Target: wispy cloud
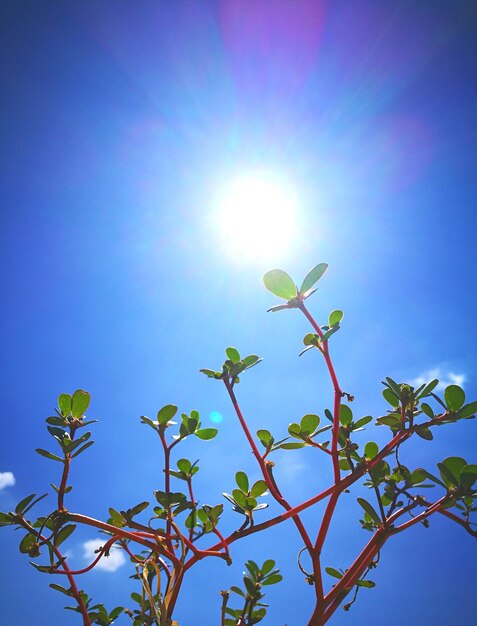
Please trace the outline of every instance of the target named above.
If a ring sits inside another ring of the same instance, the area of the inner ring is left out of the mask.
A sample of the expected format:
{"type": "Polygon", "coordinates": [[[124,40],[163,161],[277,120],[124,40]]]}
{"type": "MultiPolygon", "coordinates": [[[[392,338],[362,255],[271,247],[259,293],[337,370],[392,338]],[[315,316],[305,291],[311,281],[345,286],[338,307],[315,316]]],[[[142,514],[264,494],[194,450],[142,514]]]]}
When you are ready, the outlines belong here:
{"type": "Polygon", "coordinates": [[[295,481],[299,475],[306,469],[306,465],[298,456],[293,454],[294,450],[282,455],[282,457],[280,460],[280,470],[282,479],[286,481],[295,481]]]}
{"type": "MultiPolygon", "coordinates": [[[[109,557],[103,556],[96,565],[94,569],[98,569],[103,571],[112,572],[116,571],[119,568],[126,563],[126,559],[122,550],[122,549],[116,546],[112,546],[109,557]]],[[[83,543],[83,556],[89,563],[97,557],[95,550],[97,550],[104,545],[105,541],[100,539],[92,539],[83,543]]]]}
{"type": "Polygon", "coordinates": [[[7,487],[15,485],[15,478],[13,473],[8,471],[6,472],[0,472],[0,491],[7,487]]]}
{"type": "Polygon", "coordinates": [[[423,384],[427,383],[434,379],[439,379],[439,383],[436,389],[440,391],[444,390],[449,385],[454,384],[463,387],[467,379],[466,375],[462,373],[458,373],[448,370],[447,372],[440,367],[436,367],[422,373],[414,379],[411,383],[414,387],[418,387],[423,384]]]}

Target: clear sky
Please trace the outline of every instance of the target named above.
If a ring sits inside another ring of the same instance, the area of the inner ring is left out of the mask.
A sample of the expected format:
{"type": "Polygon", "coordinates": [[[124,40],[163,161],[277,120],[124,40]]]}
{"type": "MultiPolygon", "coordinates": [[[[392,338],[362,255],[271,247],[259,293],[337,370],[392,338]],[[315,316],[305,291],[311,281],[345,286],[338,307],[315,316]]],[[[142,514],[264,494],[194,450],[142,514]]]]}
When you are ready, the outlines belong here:
{"type": "MultiPolygon", "coordinates": [[[[51,446],[42,420],[52,413],[58,394],[81,388],[91,391],[95,444],[73,466],[69,508],[105,518],[108,507],[125,508],[151,497],[163,480],[159,443],[138,419],[171,402],[188,412],[195,407],[209,427],[213,411],[223,416],[218,437],[211,442],[186,441],[179,455],[202,460],[195,493],[202,502],[219,503],[238,469],[259,476],[221,385],[200,375],[199,368],[219,366],[228,345],[263,356],[264,361],[245,376],[236,391],[253,430],[262,427],[284,435],[289,422],[332,405],[331,389],[317,353],[297,358],[308,326],[297,312],[264,313],[276,301],[262,286],[262,273],[277,265],[299,279],[317,262],[331,265],[309,307],[322,324],[332,308],[344,309],[342,329],[332,338],[331,349],[343,388],[355,395],[355,414],[379,416],[386,409],[379,382],[387,375],[402,381],[438,375],[446,382],[461,381],[470,400],[477,399],[475,313],[477,166],[477,12],[474,2],[253,0],[193,1],[14,1],[0,3],[2,93],[0,101],[1,224],[1,385],[3,433],[0,443],[0,510],[8,510],[29,492],[43,493],[58,477],[58,465],[34,454],[34,448],[51,446]],[[265,171],[294,188],[298,216],[286,245],[276,245],[265,258],[242,242],[227,241],[217,226],[217,199],[230,182],[250,171],[265,171]]],[[[375,575],[376,589],[363,589],[349,614],[339,609],[332,624],[350,624],[470,624],[475,614],[476,542],[446,519],[435,519],[428,530],[419,526],[388,542],[375,575]]],[[[233,545],[233,567],[216,560],[201,563],[187,580],[177,616],[181,626],[219,624],[220,590],[239,582],[244,560],[275,558],[285,581],[269,590],[269,626],[303,626],[311,611],[313,594],[295,565],[301,543],[291,523],[233,545]]],[[[10,626],[79,625],[81,617],[62,610],[63,599],[17,550],[12,529],[0,529],[1,622],[10,626]]],[[[412,442],[403,462],[432,470],[444,456],[457,455],[476,463],[477,423],[467,421],[440,429],[434,442],[412,442]]],[[[329,473],[320,456],[307,450],[277,454],[277,476],[293,504],[324,486],[329,473]]],[[[346,568],[370,536],[360,528],[355,495],[345,497],[324,554],[324,565],[346,568]]],[[[94,571],[79,583],[106,606],[131,605],[127,563],[112,571],[94,571]]],[[[81,528],[71,538],[70,564],[84,566],[84,544],[98,536],[81,528]]],[[[237,515],[227,511],[223,527],[230,532],[238,525],[237,515]]],[[[387,433],[379,429],[362,436],[384,443],[387,433]]],[[[311,528],[318,523],[320,510],[304,516],[311,528]]],[[[53,508],[53,496],[37,507],[39,513],[53,508]]],[[[273,504],[262,519],[279,511],[273,504]]]]}

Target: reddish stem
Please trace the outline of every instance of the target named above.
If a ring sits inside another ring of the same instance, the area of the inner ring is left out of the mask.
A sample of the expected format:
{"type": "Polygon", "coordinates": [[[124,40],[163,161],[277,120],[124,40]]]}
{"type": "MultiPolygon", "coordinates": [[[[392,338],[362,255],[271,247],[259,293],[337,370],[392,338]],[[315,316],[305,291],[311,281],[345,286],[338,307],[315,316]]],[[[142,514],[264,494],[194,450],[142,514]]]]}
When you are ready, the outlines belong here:
{"type": "Polygon", "coordinates": [[[322,330],[308,310],[303,302],[300,302],[299,307],[322,341],[322,351],[332,383],[334,392],[334,412],[333,419],[332,442],[331,450],[333,458],[333,466],[335,483],[338,483],[340,479],[340,472],[338,454],[338,440],[340,421],[340,407],[343,394],[338,381],[331,358],[329,353],[328,340],[323,340],[324,335],[322,330]]]}
{"type": "Polygon", "coordinates": [[[65,567],[64,570],[54,570],[49,573],[54,574],[59,574],[68,575],[68,573],[72,575],[80,575],[86,573],[92,569],[99,561],[103,557],[106,552],[115,542],[119,540],[119,537],[116,536],[109,539],[101,549],[98,555],[92,563],[88,566],[80,570],[74,570],[76,571],[68,570],[67,572],[65,565],[62,565],[65,567]]]}
{"type": "MultiPolygon", "coordinates": [[[[50,544],[59,561],[63,564],[64,572],[68,579],[72,595],[75,599],[82,615],[84,626],[92,626],[92,624],[88,614],[88,610],[78,589],[73,575],[66,562],[65,558],[59,549],[50,540],[50,544]]],[[[19,523],[32,534],[36,534],[36,530],[23,518],[20,518],[19,523]]],[[[38,539],[42,541],[46,541],[46,538],[42,534],[38,535],[38,539]]]]}
{"type": "MultiPolygon", "coordinates": [[[[88,610],[78,589],[73,575],[65,561],[63,563],[64,570],[69,582],[72,594],[79,606],[81,613],[83,617],[84,626],[92,626],[92,624],[88,614],[88,610]]],[[[52,547],[54,551],[59,560],[63,559],[63,556],[59,549],[55,546],[52,547]]]]}
{"type": "MultiPolygon", "coordinates": [[[[196,502],[194,496],[192,484],[192,479],[190,476],[187,480],[188,489],[189,493],[190,501],[192,502],[193,506],[193,512],[197,511],[196,510],[196,502]]],[[[189,530],[189,540],[192,541],[194,536],[194,527],[192,524],[189,530]]]]}
{"type": "MultiPolygon", "coordinates": [[[[170,493],[170,449],[167,443],[165,438],[164,431],[160,429],[159,433],[160,439],[163,447],[164,455],[164,463],[165,485],[165,491],[168,496],[170,493]]],[[[174,552],[172,542],[170,537],[171,531],[171,522],[170,520],[171,512],[169,507],[167,521],[166,540],[168,548],[170,552],[174,552]]]]}
{"type": "Polygon", "coordinates": [[[178,559],[163,546],[157,543],[155,544],[140,536],[144,533],[135,533],[127,531],[122,528],[118,528],[112,525],[78,513],[68,513],[69,520],[78,522],[115,534],[124,539],[127,539],[145,546],[155,553],[161,553],[163,554],[174,563],[180,564],[179,563],[178,559]]]}
{"type": "MultiPolygon", "coordinates": [[[[249,443],[253,453],[260,467],[264,479],[272,495],[278,503],[282,505],[287,511],[291,511],[292,507],[282,496],[274,482],[271,478],[266,463],[260,454],[241,411],[231,384],[225,377],[224,379],[225,385],[230,397],[243,431],[249,443]]],[[[312,545],[309,536],[297,512],[290,515],[292,518],[307,548],[311,551],[312,545]]]]}

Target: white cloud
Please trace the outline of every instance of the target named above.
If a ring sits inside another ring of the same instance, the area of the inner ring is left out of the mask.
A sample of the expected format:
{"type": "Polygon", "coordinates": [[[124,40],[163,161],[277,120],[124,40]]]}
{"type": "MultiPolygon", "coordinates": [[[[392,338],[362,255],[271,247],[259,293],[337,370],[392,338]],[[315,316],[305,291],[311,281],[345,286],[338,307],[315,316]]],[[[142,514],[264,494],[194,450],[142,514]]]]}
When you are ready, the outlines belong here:
{"type": "Polygon", "coordinates": [[[281,478],[287,481],[295,481],[301,473],[305,470],[306,466],[302,459],[298,458],[300,456],[292,453],[295,451],[291,451],[283,455],[280,460],[279,469],[281,478]]]}
{"type": "MultiPolygon", "coordinates": [[[[98,569],[103,571],[112,572],[116,571],[119,568],[126,563],[126,559],[124,555],[123,550],[115,545],[111,546],[109,557],[103,556],[98,562],[94,569],[98,569]]],[[[92,539],[83,543],[83,557],[90,563],[98,556],[95,550],[99,549],[108,540],[96,539],[92,539]]]]}
{"type": "Polygon", "coordinates": [[[427,383],[434,379],[439,379],[439,383],[435,390],[443,391],[448,385],[454,384],[463,387],[467,379],[466,375],[462,373],[458,374],[452,371],[444,371],[441,367],[437,367],[422,373],[413,380],[411,381],[411,385],[416,388],[423,384],[427,383]]]}
{"type": "Polygon", "coordinates": [[[0,472],[0,491],[7,487],[15,485],[16,480],[15,479],[14,475],[12,472],[6,471],[8,472],[0,472]]]}

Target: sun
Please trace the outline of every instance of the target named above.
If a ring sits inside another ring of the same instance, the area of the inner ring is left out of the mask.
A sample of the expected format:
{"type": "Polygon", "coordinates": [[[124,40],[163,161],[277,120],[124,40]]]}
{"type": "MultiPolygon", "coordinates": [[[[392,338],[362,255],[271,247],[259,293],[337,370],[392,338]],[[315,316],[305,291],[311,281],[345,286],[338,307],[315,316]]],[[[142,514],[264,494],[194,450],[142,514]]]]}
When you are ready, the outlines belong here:
{"type": "Polygon", "coordinates": [[[265,171],[255,171],[237,176],[222,187],[218,196],[213,217],[213,223],[223,251],[230,259],[240,263],[263,263],[282,260],[289,254],[296,239],[298,216],[298,205],[296,189],[291,182],[265,171]]]}

